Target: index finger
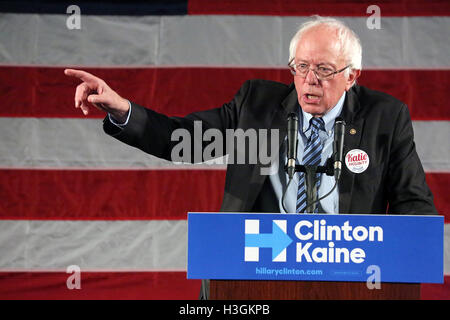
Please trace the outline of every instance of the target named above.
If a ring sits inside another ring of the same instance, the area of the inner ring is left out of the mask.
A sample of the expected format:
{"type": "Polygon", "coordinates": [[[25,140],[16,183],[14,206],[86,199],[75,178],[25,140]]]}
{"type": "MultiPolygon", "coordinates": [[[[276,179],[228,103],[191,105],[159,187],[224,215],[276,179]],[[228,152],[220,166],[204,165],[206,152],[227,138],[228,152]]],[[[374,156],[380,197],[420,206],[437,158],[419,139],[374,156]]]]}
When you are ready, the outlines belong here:
{"type": "Polygon", "coordinates": [[[78,78],[83,81],[89,83],[98,83],[101,79],[85,71],[73,69],[65,69],[64,71],[65,75],[70,76],[72,76],[78,78]]]}

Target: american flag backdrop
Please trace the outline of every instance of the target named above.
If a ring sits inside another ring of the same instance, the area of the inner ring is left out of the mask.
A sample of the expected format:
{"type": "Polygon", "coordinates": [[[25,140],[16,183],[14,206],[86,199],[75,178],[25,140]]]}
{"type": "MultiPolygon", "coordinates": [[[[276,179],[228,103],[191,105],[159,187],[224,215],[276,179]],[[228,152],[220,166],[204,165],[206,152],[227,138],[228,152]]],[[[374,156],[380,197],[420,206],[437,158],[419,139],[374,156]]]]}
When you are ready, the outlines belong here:
{"type": "Polygon", "coordinates": [[[339,17],[360,36],[363,49],[363,69],[359,84],[388,93],[407,103],[413,120],[416,145],[439,213],[445,216],[444,284],[422,284],[422,299],[450,299],[450,204],[448,195],[450,180],[450,40],[450,2],[434,0],[388,1],[323,0],[319,1],[270,0],[212,1],[204,0],[136,1],[0,1],[0,299],[197,299],[200,287],[199,280],[186,280],[187,240],[187,211],[219,211],[225,180],[225,166],[177,165],[156,158],[119,142],[103,133],[102,124],[103,113],[94,109],[86,118],[74,105],[74,94],[77,81],[64,75],[63,70],[68,67],[83,69],[102,78],[123,97],[168,115],[182,116],[191,112],[220,106],[231,99],[245,80],[259,78],[289,83],[293,80],[287,68],[289,42],[300,24],[313,14],[339,17]],[[81,289],[68,289],[66,269],[73,264],[81,268],[81,289]],[[68,28],[74,12],[66,10],[73,3],[81,9],[80,29],[68,28]],[[380,10],[380,29],[373,28],[367,8],[376,4],[380,10]]]}

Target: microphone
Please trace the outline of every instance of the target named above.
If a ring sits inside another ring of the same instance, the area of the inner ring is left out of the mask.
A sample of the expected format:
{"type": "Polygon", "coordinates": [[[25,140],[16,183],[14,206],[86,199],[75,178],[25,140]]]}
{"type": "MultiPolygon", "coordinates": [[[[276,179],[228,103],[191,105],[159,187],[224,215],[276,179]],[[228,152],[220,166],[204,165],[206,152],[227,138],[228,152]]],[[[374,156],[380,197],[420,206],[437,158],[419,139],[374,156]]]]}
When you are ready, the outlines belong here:
{"type": "Polygon", "coordinates": [[[288,174],[289,179],[292,179],[295,173],[295,168],[297,155],[298,137],[298,117],[296,113],[289,113],[287,121],[288,121],[287,126],[287,139],[288,145],[287,156],[288,160],[286,169],[288,174]]]}
{"type": "Polygon", "coordinates": [[[334,172],[335,180],[338,181],[340,177],[341,173],[343,158],[344,135],[345,131],[345,127],[346,125],[344,120],[340,117],[335,119],[334,132],[333,150],[334,158],[334,172]]]}

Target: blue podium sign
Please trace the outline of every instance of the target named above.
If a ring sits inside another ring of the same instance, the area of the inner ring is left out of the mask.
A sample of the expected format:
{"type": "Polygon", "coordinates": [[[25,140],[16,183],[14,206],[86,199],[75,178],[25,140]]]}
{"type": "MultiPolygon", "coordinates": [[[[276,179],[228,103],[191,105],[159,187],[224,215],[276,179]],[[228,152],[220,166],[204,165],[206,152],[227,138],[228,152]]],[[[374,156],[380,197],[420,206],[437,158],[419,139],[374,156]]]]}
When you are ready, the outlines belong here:
{"type": "Polygon", "coordinates": [[[263,214],[241,213],[188,213],[188,268],[187,277],[193,279],[292,280],[331,281],[366,281],[371,273],[377,272],[380,282],[443,283],[443,240],[444,220],[443,216],[368,215],[306,214],[263,214]]]}

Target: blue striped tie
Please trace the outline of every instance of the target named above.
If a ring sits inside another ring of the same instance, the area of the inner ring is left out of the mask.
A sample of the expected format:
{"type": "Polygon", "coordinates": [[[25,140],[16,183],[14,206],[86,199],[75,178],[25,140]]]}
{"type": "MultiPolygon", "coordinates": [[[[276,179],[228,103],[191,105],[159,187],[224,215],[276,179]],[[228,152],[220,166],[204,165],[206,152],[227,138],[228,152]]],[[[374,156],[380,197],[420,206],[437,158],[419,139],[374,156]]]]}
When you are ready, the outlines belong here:
{"type": "MultiPolygon", "coordinates": [[[[306,145],[303,156],[303,165],[316,166],[320,165],[321,160],[322,144],[320,140],[319,133],[320,129],[324,127],[324,122],[322,118],[313,117],[310,121],[311,135],[306,145]]],[[[305,173],[300,172],[300,177],[299,181],[297,198],[296,211],[298,213],[302,213],[305,211],[307,204],[307,199],[305,185],[305,173]]],[[[320,178],[321,174],[317,172],[316,177],[316,185],[318,190],[320,186],[320,178]]],[[[318,206],[316,206],[315,214],[318,212],[318,206]]]]}

